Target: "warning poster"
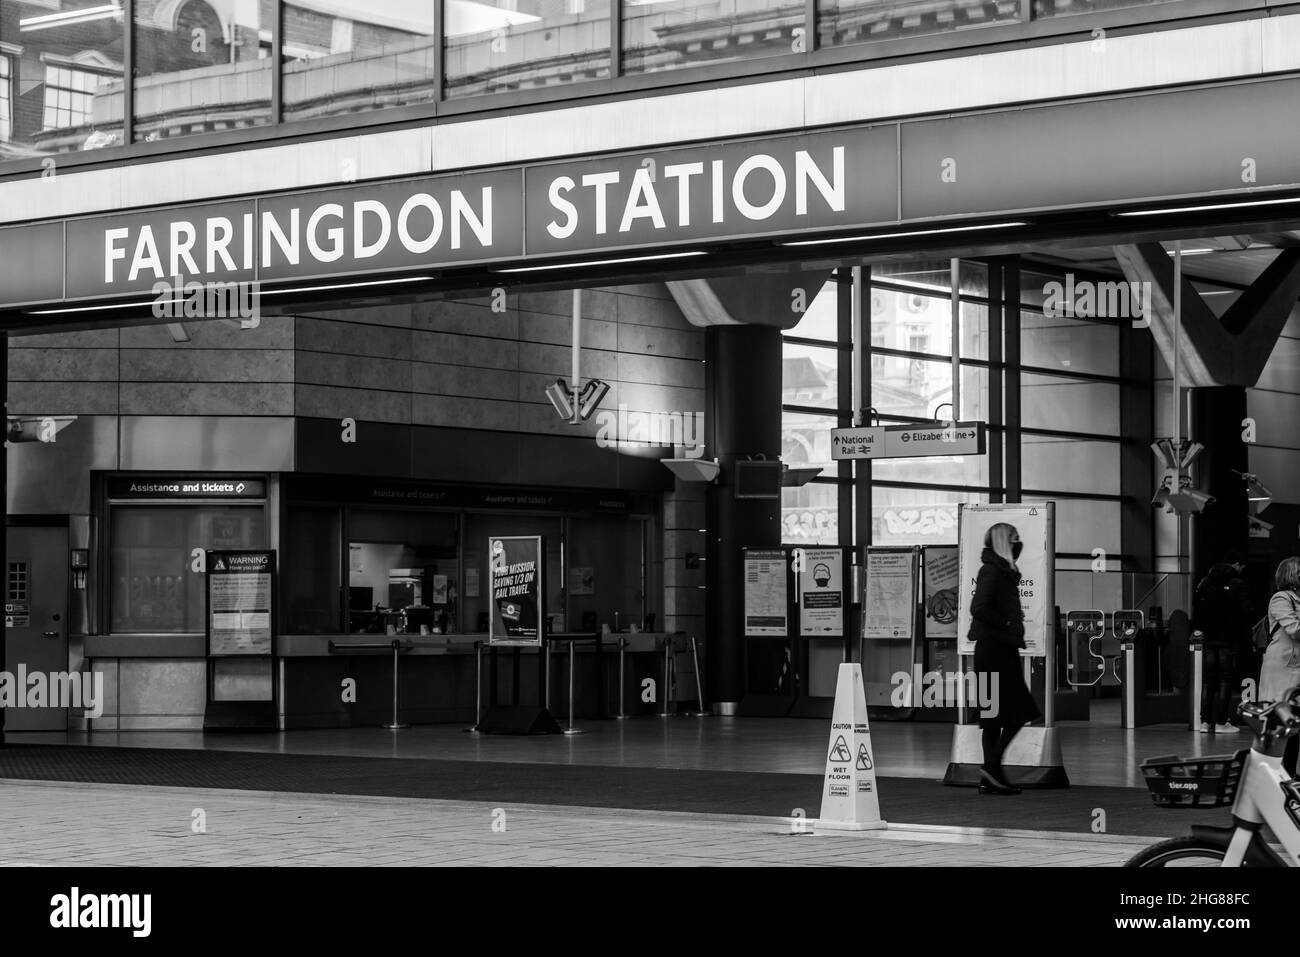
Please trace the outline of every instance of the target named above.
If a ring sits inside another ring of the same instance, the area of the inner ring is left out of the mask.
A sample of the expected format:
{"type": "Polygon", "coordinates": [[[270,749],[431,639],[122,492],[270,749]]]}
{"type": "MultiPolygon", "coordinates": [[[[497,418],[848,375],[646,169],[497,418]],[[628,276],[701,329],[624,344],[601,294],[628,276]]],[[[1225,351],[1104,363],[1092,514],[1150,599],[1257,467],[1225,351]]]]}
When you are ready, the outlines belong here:
{"type": "Polygon", "coordinates": [[[208,654],[212,656],[228,656],[239,655],[268,656],[273,654],[272,610],[274,603],[275,552],[270,551],[207,551],[206,566],[208,602],[208,654]]]}
{"type": "Polygon", "coordinates": [[[489,643],[500,645],[540,645],[542,641],[542,623],[545,619],[543,604],[543,565],[545,553],[542,536],[515,536],[511,537],[492,537],[488,543],[490,590],[491,594],[489,643]]]}
{"type": "Polygon", "coordinates": [[[844,620],[843,553],[840,548],[801,548],[796,551],[796,567],[799,568],[800,635],[804,637],[843,637],[844,620]]]}

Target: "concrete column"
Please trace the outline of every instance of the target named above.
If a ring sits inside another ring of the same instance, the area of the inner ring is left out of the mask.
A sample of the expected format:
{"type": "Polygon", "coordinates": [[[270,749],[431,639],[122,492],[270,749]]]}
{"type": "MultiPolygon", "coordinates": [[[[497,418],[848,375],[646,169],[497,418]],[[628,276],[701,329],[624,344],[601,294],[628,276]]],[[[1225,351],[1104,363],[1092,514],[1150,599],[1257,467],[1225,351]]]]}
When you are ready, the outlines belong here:
{"type": "MultiPolygon", "coordinates": [[[[708,543],[705,575],[707,586],[706,694],[717,713],[732,713],[745,692],[745,651],[743,631],[743,547],[771,548],[780,546],[780,500],[736,500],[733,483],[735,461],[763,455],[769,460],[778,460],[781,450],[782,340],[779,328],[756,326],[718,326],[710,329],[708,343],[712,436],[709,445],[721,463],[721,475],[707,493],[708,543]]],[[[760,657],[764,652],[756,646],[754,653],[760,657]]]]}

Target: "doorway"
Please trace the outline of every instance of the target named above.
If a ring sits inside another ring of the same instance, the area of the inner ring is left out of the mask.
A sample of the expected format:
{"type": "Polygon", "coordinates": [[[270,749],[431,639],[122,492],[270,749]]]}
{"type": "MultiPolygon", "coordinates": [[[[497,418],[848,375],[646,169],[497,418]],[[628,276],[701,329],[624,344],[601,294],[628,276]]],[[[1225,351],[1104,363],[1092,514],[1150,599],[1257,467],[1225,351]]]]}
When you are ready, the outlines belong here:
{"type": "MultiPolygon", "coordinates": [[[[7,565],[5,607],[6,669],[16,677],[21,666],[28,675],[39,671],[47,676],[68,670],[67,604],[69,571],[68,532],[66,527],[11,527],[7,529],[7,565]]],[[[41,708],[16,707],[5,709],[5,732],[36,731],[66,731],[68,726],[67,708],[45,707],[41,708]]],[[[19,685],[17,691],[21,696],[27,690],[19,685]]]]}

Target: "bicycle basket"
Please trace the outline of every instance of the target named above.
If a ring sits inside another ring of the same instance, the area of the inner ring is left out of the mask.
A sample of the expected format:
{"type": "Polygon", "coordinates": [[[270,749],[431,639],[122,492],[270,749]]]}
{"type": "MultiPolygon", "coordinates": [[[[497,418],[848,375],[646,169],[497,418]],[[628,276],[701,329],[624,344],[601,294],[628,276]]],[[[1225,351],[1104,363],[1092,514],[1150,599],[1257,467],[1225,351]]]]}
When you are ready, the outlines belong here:
{"type": "Polygon", "coordinates": [[[1248,751],[1243,749],[1233,754],[1225,754],[1186,759],[1179,756],[1165,756],[1147,759],[1140,767],[1155,805],[1163,807],[1208,808],[1227,806],[1233,803],[1248,751]]]}

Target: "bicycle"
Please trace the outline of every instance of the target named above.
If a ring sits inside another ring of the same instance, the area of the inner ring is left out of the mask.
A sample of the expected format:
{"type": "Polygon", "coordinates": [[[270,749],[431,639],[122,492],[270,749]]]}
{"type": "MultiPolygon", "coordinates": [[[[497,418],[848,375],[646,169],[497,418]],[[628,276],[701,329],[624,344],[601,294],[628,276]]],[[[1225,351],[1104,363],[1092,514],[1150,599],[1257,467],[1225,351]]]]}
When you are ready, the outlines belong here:
{"type": "Polygon", "coordinates": [[[1232,809],[1233,826],[1192,825],[1191,834],[1162,841],[1143,849],[1127,862],[1125,867],[1218,866],[1280,867],[1300,866],[1300,779],[1289,779],[1281,764],[1287,738],[1300,731],[1300,685],[1287,691],[1278,702],[1243,702],[1237,710],[1256,738],[1251,748],[1234,754],[1186,761],[1177,758],[1148,760],[1143,768],[1157,801],[1165,797],[1168,804],[1175,804],[1209,781],[1201,774],[1209,764],[1223,766],[1224,772],[1213,804],[1201,805],[1192,797],[1194,806],[1224,806],[1235,781],[1232,809]],[[1290,858],[1289,863],[1261,837],[1264,824],[1270,828],[1290,858]],[[1181,788],[1185,791],[1162,795],[1163,788],[1181,788]],[[1159,779],[1159,791],[1152,779],[1159,779]]]}

